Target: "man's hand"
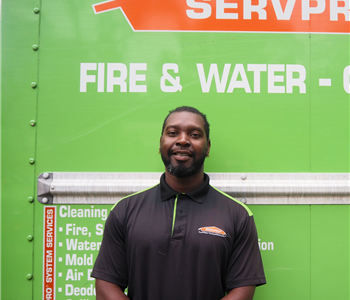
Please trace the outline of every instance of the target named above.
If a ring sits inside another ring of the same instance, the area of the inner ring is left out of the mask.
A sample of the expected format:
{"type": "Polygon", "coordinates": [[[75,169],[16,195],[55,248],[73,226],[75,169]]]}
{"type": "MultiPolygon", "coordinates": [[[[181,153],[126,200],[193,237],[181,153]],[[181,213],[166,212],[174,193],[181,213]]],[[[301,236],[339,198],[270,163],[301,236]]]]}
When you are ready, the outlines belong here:
{"type": "Polygon", "coordinates": [[[255,286],[243,286],[245,287],[241,287],[233,289],[223,298],[220,300],[252,300],[254,295],[255,290],[255,286]]]}
{"type": "Polygon", "coordinates": [[[129,300],[129,298],[127,297],[119,286],[100,279],[96,279],[96,300],[129,300]]]}

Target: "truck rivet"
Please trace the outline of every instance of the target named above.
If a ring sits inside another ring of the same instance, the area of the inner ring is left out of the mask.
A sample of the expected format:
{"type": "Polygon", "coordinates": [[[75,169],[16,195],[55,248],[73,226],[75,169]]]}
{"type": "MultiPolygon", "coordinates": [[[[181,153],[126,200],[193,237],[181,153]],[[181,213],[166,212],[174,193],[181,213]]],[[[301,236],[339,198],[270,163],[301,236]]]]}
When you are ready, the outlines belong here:
{"type": "Polygon", "coordinates": [[[48,203],[48,197],[47,199],[46,197],[42,199],[42,203],[48,203]]]}
{"type": "Polygon", "coordinates": [[[33,165],[35,161],[33,158],[30,158],[29,161],[29,163],[33,165]]]}
{"type": "Polygon", "coordinates": [[[38,14],[40,11],[40,9],[38,8],[34,8],[33,10],[35,14],[38,14]]]}
{"type": "Polygon", "coordinates": [[[35,51],[37,51],[39,47],[37,46],[39,45],[34,44],[33,46],[32,44],[32,49],[35,51]]]}
{"type": "Polygon", "coordinates": [[[43,177],[44,179],[48,179],[49,177],[49,173],[43,173],[43,177]]]}
{"type": "Polygon", "coordinates": [[[242,180],[244,180],[248,177],[247,176],[246,174],[242,174],[241,177],[242,180]]]}
{"type": "Polygon", "coordinates": [[[27,274],[26,278],[28,279],[26,280],[32,280],[33,279],[33,275],[31,274],[27,274]]]}
{"type": "Polygon", "coordinates": [[[247,203],[247,200],[244,198],[243,197],[240,201],[245,204],[247,203]]]}
{"type": "Polygon", "coordinates": [[[34,198],[32,197],[28,197],[28,202],[33,203],[34,202],[34,198]]]}
{"type": "Polygon", "coordinates": [[[27,238],[28,241],[31,241],[35,238],[31,235],[28,235],[27,238]]]}
{"type": "Polygon", "coordinates": [[[35,120],[31,120],[30,123],[31,126],[35,126],[36,125],[36,121],[35,120]]]}
{"type": "Polygon", "coordinates": [[[34,90],[37,86],[37,83],[36,82],[33,82],[32,81],[31,86],[34,90]]]}

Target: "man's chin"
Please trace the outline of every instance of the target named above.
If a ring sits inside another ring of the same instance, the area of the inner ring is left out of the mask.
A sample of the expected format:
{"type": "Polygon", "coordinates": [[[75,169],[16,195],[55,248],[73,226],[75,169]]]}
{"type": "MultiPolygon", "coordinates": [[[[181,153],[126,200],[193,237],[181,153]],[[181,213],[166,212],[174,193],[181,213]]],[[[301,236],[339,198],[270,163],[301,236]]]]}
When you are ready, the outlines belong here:
{"type": "Polygon", "coordinates": [[[192,176],[200,172],[204,162],[204,159],[196,162],[193,156],[191,156],[189,160],[184,161],[180,161],[176,160],[171,154],[168,159],[162,155],[162,159],[167,171],[172,175],[178,178],[184,178],[192,176]]]}
{"type": "Polygon", "coordinates": [[[187,167],[183,164],[179,164],[175,166],[171,164],[169,164],[166,168],[169,173],[174,176],[178,178],[185,178],[194,175],[200,171],[200,167],[199,169],[197,169],[193,166],[187,167]]]}
{"type": "Polygon", "coordinates": [[[191,158],[186,160],[179,160],[174,157],[175,156],[170,156],[170,159],[168,160],[168,164],[171,165],[172,168],[181,168],[179,169],[186,168],[191,168],[193,165],[193,160],[191,158]]]}

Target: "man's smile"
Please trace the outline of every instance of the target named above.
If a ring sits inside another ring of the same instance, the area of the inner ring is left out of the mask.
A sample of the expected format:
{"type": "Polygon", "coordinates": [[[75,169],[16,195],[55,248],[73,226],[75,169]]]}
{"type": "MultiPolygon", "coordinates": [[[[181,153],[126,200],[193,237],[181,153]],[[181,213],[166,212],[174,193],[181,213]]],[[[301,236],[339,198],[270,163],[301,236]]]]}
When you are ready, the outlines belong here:
{"type": "Polygon", "coordinates": [[[186,161],[190,159],[193,155],[190,151],[186,150],[173,150],[171,154],[176,160],[181,161],[186,161]]]}

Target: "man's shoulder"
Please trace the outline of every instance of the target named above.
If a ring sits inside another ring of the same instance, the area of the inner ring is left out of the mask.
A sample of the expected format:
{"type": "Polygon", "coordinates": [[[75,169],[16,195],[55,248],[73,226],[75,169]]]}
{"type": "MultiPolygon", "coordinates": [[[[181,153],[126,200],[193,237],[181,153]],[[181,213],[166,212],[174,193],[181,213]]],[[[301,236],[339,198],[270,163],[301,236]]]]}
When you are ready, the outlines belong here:
{"type": "Polygon", "coordinates": [[[131,194],[124,197],[120,199],[115,203],[111,209],[112,212],[117,206],[120,207],[122,203],[123,204],[127,204],[134,201],[140,201],[140,200],[150,196],[158,189],[159,185],[159,183],[155,185],[137,192],[131,194]]]}
{"type": "Polygon", "coordinates": [[[214,194],[215,196],[215,200],[217,201],[221,201],[219,200],[226,202],[228,205],[240,210],[245,211],[246,211],[249,216],[252,216],[253,214],[249,207],[240,201],[228,194],[211,185],[210,186],[210,193],[214,194]]]}

